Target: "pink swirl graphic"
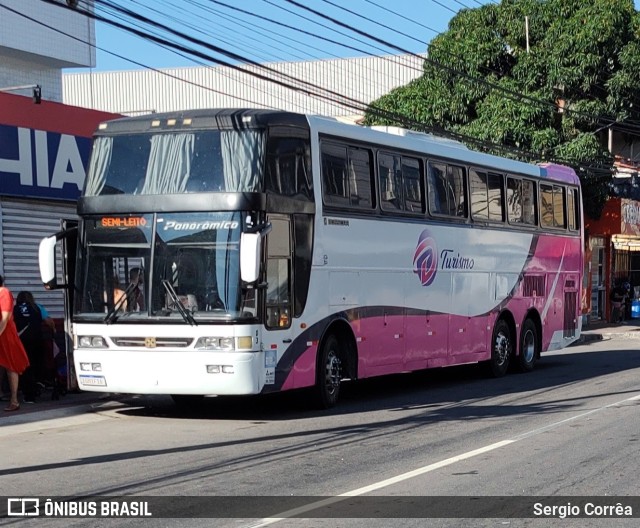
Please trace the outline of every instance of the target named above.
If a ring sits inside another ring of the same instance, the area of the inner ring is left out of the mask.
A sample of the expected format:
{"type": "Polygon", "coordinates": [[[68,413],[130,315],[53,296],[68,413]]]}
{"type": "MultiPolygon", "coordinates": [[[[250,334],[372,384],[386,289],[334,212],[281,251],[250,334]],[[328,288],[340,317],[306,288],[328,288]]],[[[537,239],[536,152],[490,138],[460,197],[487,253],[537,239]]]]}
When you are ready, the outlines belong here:
{"type": "Polygon", "coordinates": [[[417,274],[422,285],[427,287],[434,281],[437,271],[437,249],[436,244],[429,231],[425,229],[420,235],[413,259],[413,272],[417,274]]]}

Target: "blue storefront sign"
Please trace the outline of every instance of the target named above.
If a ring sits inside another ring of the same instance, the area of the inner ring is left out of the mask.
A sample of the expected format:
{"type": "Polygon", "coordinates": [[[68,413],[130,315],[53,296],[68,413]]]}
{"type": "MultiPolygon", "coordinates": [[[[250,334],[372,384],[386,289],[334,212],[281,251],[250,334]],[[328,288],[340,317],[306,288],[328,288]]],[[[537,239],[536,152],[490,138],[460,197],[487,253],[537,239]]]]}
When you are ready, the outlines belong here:
{"type": "Polygon", "coordinates": [[[9,125],[0,125],[0,195],[8,195],[24,197],[32,197],[75,201],[79,197],[85,181],[86,170],[92,142],[91,138],[9,125]]]}

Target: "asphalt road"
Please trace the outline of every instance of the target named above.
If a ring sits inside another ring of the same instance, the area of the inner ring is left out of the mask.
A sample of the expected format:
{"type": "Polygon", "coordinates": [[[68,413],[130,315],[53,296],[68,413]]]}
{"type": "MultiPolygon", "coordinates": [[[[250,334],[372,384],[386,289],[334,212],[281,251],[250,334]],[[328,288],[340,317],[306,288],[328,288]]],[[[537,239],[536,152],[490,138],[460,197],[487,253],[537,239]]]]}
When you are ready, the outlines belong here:
{"type": "MultiPolygon", "coordinates": [[[[307,410],[304,392],[265,397],[212,399],[193,412],[179,411],[167,397],[131,397],[103,403],[89,412],[84,407],[46,420],[32,420],[0,426],[0,483],[10,497],[160,496],[151,509],[186,519],[34,519],[26,522],[35,526],[328,526],[559,526],[560,520],[543,520],[532,514],[535,504],[580,504],[580,497],[593,497],[597,504],[612,497],[640,517],[640,463],[637,458],[640,439],[640,339],[607,339],[545,355],[532,374],[512,374],[500,379],[484,378],[475,365],[347,383],[338,408],[323,412],[307,410]],[[278,521],[262,519],[328,497],[330,504],[323,510],[301,509],[300,518],[278,521]],[[238,519],[189,519],[204,508],[237,512],[239,504],[249,514],[238,519]],[[207,504],[189,497],[214,497],[207,504]],[[369,518],[334,518],[346,515],[369,518]]],[[[638,526],[637,518],[610,519],[593,515],[573,522],[577,526],[638,526]]],[[[14,518],[0,520],[1,524],[25,521],[14,518]]]]}

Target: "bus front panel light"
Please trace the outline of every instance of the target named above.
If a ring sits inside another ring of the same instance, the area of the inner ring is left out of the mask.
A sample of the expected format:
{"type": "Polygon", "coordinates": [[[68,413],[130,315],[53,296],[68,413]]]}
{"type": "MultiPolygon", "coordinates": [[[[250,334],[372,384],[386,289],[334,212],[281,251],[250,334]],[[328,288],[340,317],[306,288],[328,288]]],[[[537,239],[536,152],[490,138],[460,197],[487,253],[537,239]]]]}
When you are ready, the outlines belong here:
{"type": "Polygon", "coordinates": [[[104,339],[100,336],[78,336],[78,348],[106,348],[106,344],[104,339]]]}
{"type": "Polygon", "coordinates": [[[197,341],[195,345],[195,349],[208,350],[212,350],[231,351],[235,350],[235,345],[233,337],[217,337],[210,336],[206,337],[200,337],[197,341]]]}

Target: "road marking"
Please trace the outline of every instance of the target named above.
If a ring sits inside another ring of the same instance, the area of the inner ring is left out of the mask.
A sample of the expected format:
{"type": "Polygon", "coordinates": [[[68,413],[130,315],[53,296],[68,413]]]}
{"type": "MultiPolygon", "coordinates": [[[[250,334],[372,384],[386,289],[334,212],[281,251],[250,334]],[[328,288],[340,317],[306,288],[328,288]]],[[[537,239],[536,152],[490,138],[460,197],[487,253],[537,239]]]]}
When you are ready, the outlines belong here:
{"type": "Polygon", "coordinates": [[[251,528],[259,528],[292,518],[321,507],[338,503],[352,497],[363,495],[445,467],[503,447],[562,426],[570,422],[592,415],[596,413],[628,402],[640,400],[640,393],[638,395],[581,413],[569,418],[519,434],[512,438],[498,442],[431,464],[401,474],[372,484],[303,506],[280,513],[274,517],[264,518],[247,526],[251,528]]]}

